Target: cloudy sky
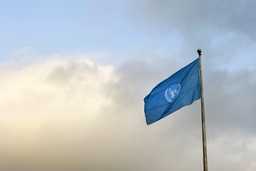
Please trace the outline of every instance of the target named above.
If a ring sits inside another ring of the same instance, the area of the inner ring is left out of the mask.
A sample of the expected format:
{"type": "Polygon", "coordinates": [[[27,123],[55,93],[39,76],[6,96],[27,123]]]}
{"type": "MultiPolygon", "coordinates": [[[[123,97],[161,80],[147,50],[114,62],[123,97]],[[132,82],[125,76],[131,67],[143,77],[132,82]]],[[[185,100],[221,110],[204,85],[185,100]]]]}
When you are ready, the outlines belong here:
{"type": "Polygon", "coordinates": [[[11,0],[0,3],[0,44],[1,48],[0,55],[0,136],[0,170],[7,171],[153,171],[188,171],[197,171],[202,169],[201,129],[200,124],[200,106],[199,101],[150,126],[146,126],[143,109],[143,99],[153,86],[196,58],[196,48],[202,48],[204,52],[203,62],[207,125],[209,171],[254,171],[256,167],[256,113],[255,90],[256,84],[256,61],[255,56],[256,42],[255,25],[256,15],[254,11],[256,7],[256,1],[250,0],[113,0],[106,1],[101,0],[57,0],[51,1],[11,0]]]}

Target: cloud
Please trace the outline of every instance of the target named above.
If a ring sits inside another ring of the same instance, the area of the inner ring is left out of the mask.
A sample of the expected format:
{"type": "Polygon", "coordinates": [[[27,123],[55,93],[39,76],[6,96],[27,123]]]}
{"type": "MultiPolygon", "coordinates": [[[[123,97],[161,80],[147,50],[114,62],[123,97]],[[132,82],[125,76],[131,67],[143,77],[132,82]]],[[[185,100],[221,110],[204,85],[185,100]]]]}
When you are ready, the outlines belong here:
{"type": "MultiPolygon", "coordinates": [[[[88,148],[81,148],[85,145],[88,147],[93,146],[98,131],[94,129],[99,118],[103,118],[102,113],[107,106],[112,106],[113,101],[108,92],[109,87],[117,81],[112,66],[104,66],[98,65],[90,60],[81,60],[55,59],[53,60],[47,60],[42,63],[36,63],[30,64],[17,68],[10,68],[1,72],[1,101],[0,105],[2,115],[1,120],[3,133],[4,137],[1,143],[2,158],[6,158],[6,160],[2,160],[2,167],[27,168],[40,166],[45,167],[61,163],[65,169],[66,165],[70,167],[82,162],[82,158],[78,155],[86,153],[83,149],[88,150],[88,154],[93,155],[93,151],[88,148]],[[65,162],[67,158],[72,159],[65,162]]],[[[99,129],[98,134],[102,134],[99,129]]]]}
{"type": "MultiPolygon", "coordinates": [[[[119,66],[101,64],[92,60],[87,55],[82,58],[49,58],[40,63],[35,62],[17,67],[2,68],[0,72],[1,91],[0,103],[1,119],[0,130],[2,137],[0,144],[1,170],[85,170],[96,171],[109,170],[113,171],[122,170],[126,171],[135,170],[199,170],[201,166],[201,147],[200,114],[198,102],[177,112],[171,117],[166,118],[148,128],[145,123],[143,111],[143,97],[155,84],[166,77],[182,65],[171,59],[158,61],[154,59],[129,61],[119,66]]],[[[206,73],[206,98],[209,150],[209,163],[211,171],[225,168],[226,171],[246,170],[250,171],[255,170],[254,156],[256,148],[255,129],[253,121],[255,108],[253,88],[256,84],[256,79],[252,71],[242,71],[238,73],[216,70],[212,70],[206,73]]]]}
{"type": "MultiPolygon", "coordinates": [[[[136,27],[141,28],[143,33],[151,33],[147,36],[154,34],[161,35],[162,41],[163,43],[167,40],[170,47],[169,49],[174,47],[175,51],[179,52],[178,56],[188,57],[194,54],[196,48],[202,48],[205,52],[207,59],[207,63],[209,60],[209,67],[219,67],[236,69],[247,68],[255,68],[255,58],[254,53],[256,36],[254,31],[255,25],[254,21],[256,17],[254,10],[256,3],[250,0],[236,1],[228,0],[222,1],[218,0],[214,1],[208,0],[192,0],[188,1],[182,0],[161,0],[157,1],[153,0],[145,0],[141,1],[137,1],[132,4],[132,14],[130,14],[134,24],[136,27]]],[[[165,46],[161,44],[158,46],[165,46]]],[[[167,52],[169,55],[171,52],[167,52]]]]}
{"type": "Polygon", "coordinates": [[[256,16],[253,11],[256,4],[254,1],[247,0],[243,1],[239,0],[234,2],[230,0],[221,1],[221,0],[214,1],[206,0],[193,0],[189,1],[183,0],[180,1],[176,0],[160,0],[158,1],[150,0],[148,1],[141,1],[138,6],[148,19],[153,23],[157,23],[159,27],[167,26],[169,27],[187,32],[198,31],[212,31],[214,30],[219,31],[223,30],[230,31],[238,31],[247,34],[251,36],[254,34],[253,31],[254,22],[252,22],[256,16]]]}

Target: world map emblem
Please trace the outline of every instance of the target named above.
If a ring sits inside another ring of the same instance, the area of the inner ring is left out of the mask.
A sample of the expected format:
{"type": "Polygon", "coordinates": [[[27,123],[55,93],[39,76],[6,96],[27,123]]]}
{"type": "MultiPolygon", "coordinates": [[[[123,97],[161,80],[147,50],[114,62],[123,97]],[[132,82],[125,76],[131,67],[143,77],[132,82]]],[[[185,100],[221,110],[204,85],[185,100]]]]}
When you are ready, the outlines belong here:
{"type": "Polygon", "coordinates": [[[171,103],[174,102],[174,101],[178,96],[181,90],[181,85],[179,84],[174,84],[170,86],[165,90],[164,96],[167,102],[171,103]]]}

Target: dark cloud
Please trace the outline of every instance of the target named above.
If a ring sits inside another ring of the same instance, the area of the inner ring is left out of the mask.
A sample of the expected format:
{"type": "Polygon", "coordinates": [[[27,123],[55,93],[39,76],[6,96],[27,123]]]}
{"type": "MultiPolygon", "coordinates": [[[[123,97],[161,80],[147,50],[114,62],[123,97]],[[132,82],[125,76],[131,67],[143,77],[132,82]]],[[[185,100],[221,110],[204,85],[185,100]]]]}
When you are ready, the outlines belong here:
{"type": "Polygon", "coordinates": [[[193,0],[189,1],[183,0],[161,0],[157,1],[153,0],[148,0],[146,1],[139,1],[137,6],[140,10],[144,21],[150,21],[153,25],[155,22],[155,27],[170,27],[170,28],[189,33],[189,34],[199,32],[225,31],[238,31],[242,33],[247,34],[250,36],[254,35],[253,27],[255,26],[254,21],[256,17],[254,10],[256,4],[254,1],[246,0],[239,0],[235,1],[227,0],[223,1],[219,0],[214,1],[206,0],[193,0]]]}
{"type": "Polygon", "coordinates": [[[242,68],[251,67],[252,69],[255,65],[255,49],[255,40],[256,36],[254,31],[256,15],[254,11],[256,4],[254,1],[248,0],[240,0],[236,1],[228,0],[223,1],[219,0],[215,1],[207,0],[192,0],[188,1],[184,0],[143,0],[134,2],[131,16],[133,16],[133,22],[137,28],[139,27],[150,36],[152,33],[162,35],[162,39],[164,42],[168,38],[170,46],[175,46],[175,42],[179,42],[179,46],[177,46],[178,56],[183,57],[189,57],[193,55],[195,50],[200,47],[204,50],[209,62],[208,67],[219,67],[224,65],[225,67],[242,68]],[[173,36],[174,33],[177,36],[173,36]]]}

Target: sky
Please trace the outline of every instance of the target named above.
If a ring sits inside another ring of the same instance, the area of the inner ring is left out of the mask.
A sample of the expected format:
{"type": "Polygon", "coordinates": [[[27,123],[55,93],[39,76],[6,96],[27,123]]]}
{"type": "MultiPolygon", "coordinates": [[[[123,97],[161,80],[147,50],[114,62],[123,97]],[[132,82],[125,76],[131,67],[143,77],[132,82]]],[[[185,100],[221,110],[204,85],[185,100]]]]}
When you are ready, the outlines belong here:
{"type": "Polygon", "coordinates": [[[209,170],[243,171],[254,171],[256,167],[255,157],[256,151],[256,136],[255,115],[256,105],[254,100],[256,83],[255,68],[256,62],[254,53],[256,45],[255,23],[256,15],[254,11],[256,2],[251,0],[189,0],[117,0],[101,1],[97,0],[53,1],[11,0],[0,3],[0,44],[1,48],[0,55],[0,133],[1,137],[0,148],[0,170],[13,171],[128,171],[165,171],[169,170],[192,171],[202,169],[201,129],[200,122],[200,105],[199,101],[150,126],[146,126],[143,109],[143,98],[156,84],[196,58],[196,48],[203,48],[203,70],[204,74],[209,170]]]}
{"type": "Polygon", "coordinates": [[[35,1],[27,0],[25,1],[7,1],[2,3],[1,7],[1,22],[3,23],[0,31],[2,39],[1,44],[4,50],[1,53],[2,58],[8,58],[13,52],[20,51],[24,49],[44,54],[61,53],[86,53],[90,52],[95,53],[117,54],[123,58],[124,54],[128,52],[127,56],[133,52],[144,51],[148,52],[146,46],[153,47],[163,41],[167,42],[169,38],[162,40],[160,33],[156,32],[152,34],[146,31],[140,26],[133,22],[132,9],[136,2],[123,0],[115,1],[35,1]]]}

